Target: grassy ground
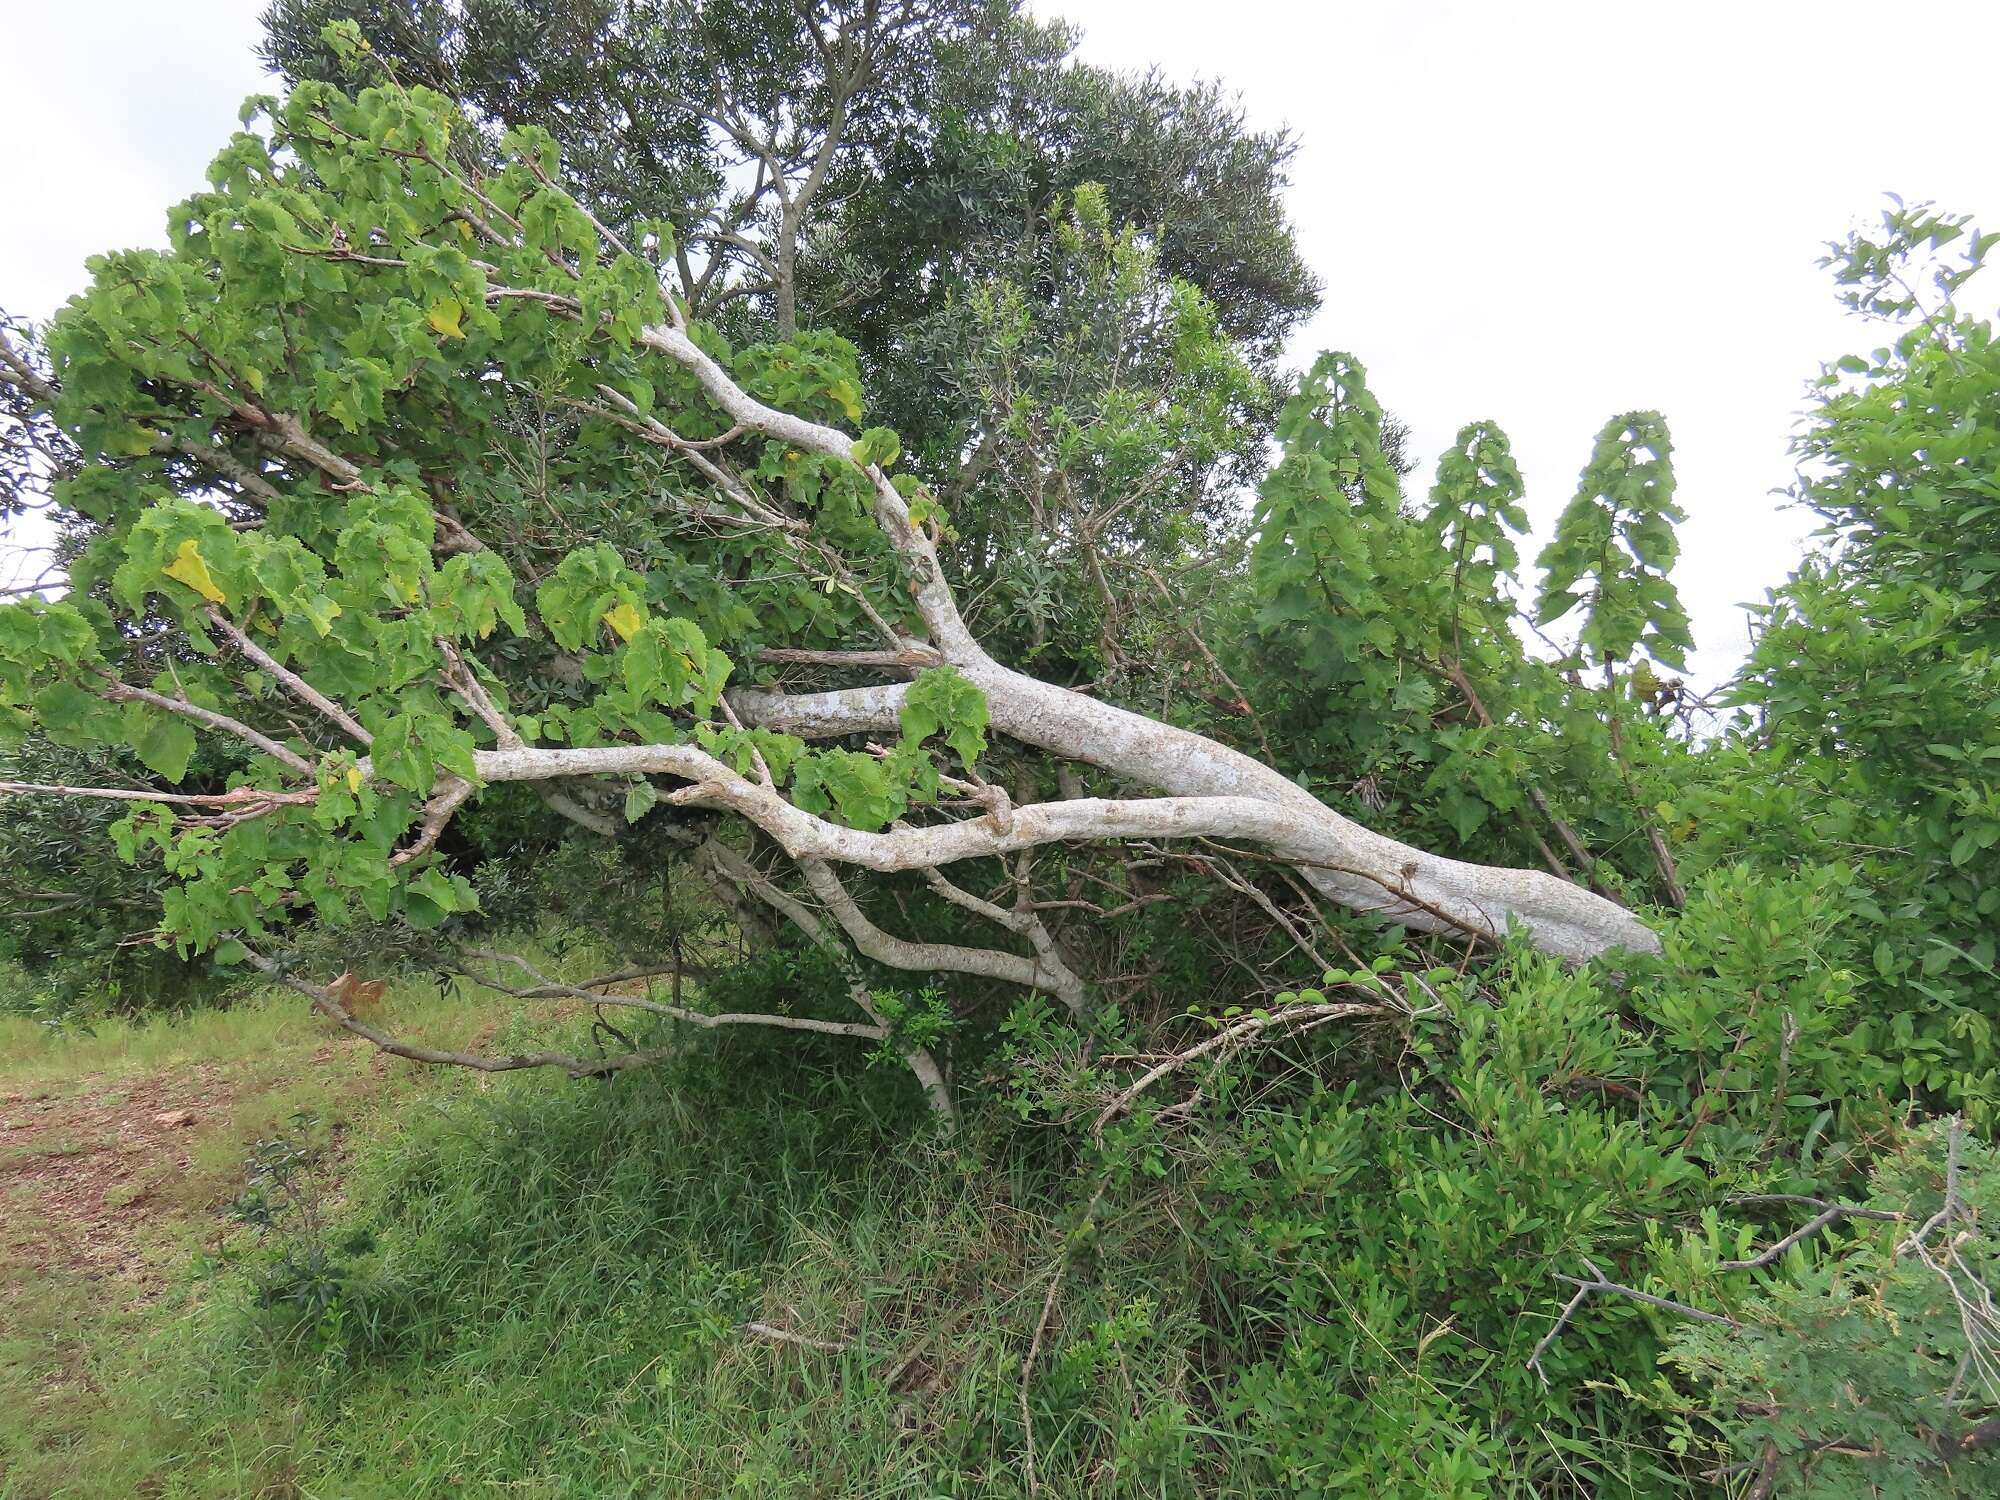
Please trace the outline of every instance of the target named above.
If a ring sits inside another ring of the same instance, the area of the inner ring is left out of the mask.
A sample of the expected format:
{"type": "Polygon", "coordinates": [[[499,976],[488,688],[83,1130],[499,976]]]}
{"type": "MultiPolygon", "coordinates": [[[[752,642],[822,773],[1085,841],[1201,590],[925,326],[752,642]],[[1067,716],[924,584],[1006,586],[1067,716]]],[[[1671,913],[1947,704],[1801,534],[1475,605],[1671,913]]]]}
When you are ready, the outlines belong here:
{"type": "MultiPolygon", "coordinates": [[[[195,1324],[207,1329],[218,1283],[205,1269],[248,1239],[223,1211],[244,1187],[246,1158],[256,1141],[296,1128],[295,1117],[308,1114],[332,1164],[351,1160],[358,1145],[381,1136],[409,1103],[462,1093],[467,1080],[415,1073],[349,1044],[289,995],[275,995],[174,1020],[55,1029],[22,1017],[0,1016],[0,1496],[170,1492],[146,1480],[185,1431],[152,1377],[169,1367],[195,1324]]],[[[447,998],[404,989],[386,1002],[423,1034],[462,1035],[494,1027],[490,996],[447,998]]],[[[220,1477],[204,1493],[257,1493],[220,1477]]]]}
{"type": "MultiPolygon", "coordinates": [[[[0,1021],[0,1498],[68,1496],[1003,1496],[1021,1493],[1017,1370],[1063,1230],[1043,1208],[1061,1188],[1021,1158],[936,1146],[899,1067],[865,1067],[850,1044],[705,1036],[682,1063],[605,1083],[420,1071],[354,1046],[283,995],[170,1024],[104,1026],[93,1036],[54,1036],[28,1023],[0,1021]],[[264,1236],[228,1218],[252,1143],[282,1133],[311,1141],[321,1153],[309,1207],[264,1236]],[[755,1320],[821,1345],[779,1345],[743,1329],[755,1320]]],[[[1044,1495],[1186,1495],[1193,1388],[1190,1288],[1163,1272],[1156,1296],[1129,1264],[1092,1341],[1051,1348],[1037,1392],[1044,1495]]],[[[384,1003],[400,1029],[505,1046],[518,1019],[492,997],[403,989],[384,1003]]],[[[1217,1471],[1212,1447],[1200,1494],[1248,1494],[1217,1471]]]]}

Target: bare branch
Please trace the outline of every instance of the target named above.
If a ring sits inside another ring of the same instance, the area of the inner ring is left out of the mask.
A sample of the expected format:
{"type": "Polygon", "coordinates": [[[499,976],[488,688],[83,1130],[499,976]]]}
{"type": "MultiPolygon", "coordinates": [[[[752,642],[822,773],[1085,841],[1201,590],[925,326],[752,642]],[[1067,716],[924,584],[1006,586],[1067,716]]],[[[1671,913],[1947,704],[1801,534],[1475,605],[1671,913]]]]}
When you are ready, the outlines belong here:
{"type": "MultiPolygon", "coordinates": [[[[774,884],[741,855],[712,837],[702,845],[698,855],[717,875],[742,888],[785,916],[808,940],[836,959],[847,973],[850,997],[872,1022],[887,1027],[864,981],[855,969],[850,956],[809,908],[774,884]]],[[[948,1082],[934,1057],[923,1047],[904,1047],[903,1058],[919,1080],[940,1123],[948,1130],[956,1128],[957,1113],[948,1082]]]]}
{"type": "Polygon", "coordinates": [[[1408,1015],[1407,1010],[1399,1005],[1379,1002],[1333,1002],[1289,1006],[1261,1015],[1248,1016],[1227,1025],[1202,1042],[1168,1056],[1119,1093],[1100,1113],[1092,1125],[1092,1136],[1099,1141],[1110,1122],[1131,1108],[1139,1096],[1161,1079],[1216,1051],[1274,1032],[1299,1032],[1333,1021],[1361,1016],[1408,1015]]]}
{"type": "Polygon", "coordinates": [[[942,664],[943,656],[919,642],[912,641],[903,647],[889,650],[822,650],[791,648],[769,648],[759,651],[754,659],[761,664],[798,664],[860,669],[922,669],[942,664]]]}
{"type": "Polygon", "coordinates": [[[0,794],[65,796],[90,799],[157,803],[212,808],[255,808],[266,810],[276,806],[309,804],[317,799],[317,791],[276,792],[245,786],[220,794],[182,794],[143,790],[132,790],[9,781],[0,781],[0,794]]]}
{"type": "MultiPolygon", "coordinates": [[[[1789,1249],[1834,1224],[1849,1218],[1895,1222],[1902,1222],[1902,1214],[1833,1203],[1821,1203],[1821,1212],[1753,1258],[1718,1263],[1716,1269],[1724,1273],[1757,1269],[1773,1264],[1789,1249]]],[[[1820,1203],[1820,1200],[1804,1199],[1789,1195],[1760,1195],[1731,1201],[1738,1204],[1776,1201],[1820,1203]]]]}
{"type": "Polygon", "coordinates": [[[436,643],[446,663],[444,676],[447,684],[464,698],[468,706],[491,730],[499,747],[505,749],[522,748],[525,742],[490,697],[470,663],[454,644],[444,637],[437,637],[436,643]]]}
{"type": "Polygon", "coordinates": [[[994,979],[1052,994],[1076,1015],[1084,1013],[1085,997],[1081,980],[1064,966],[1052,969],[1041,956],[1032,958],[1000,950],[911,941],[892,936],[871,922],[825,861],[801,858],[798,865],[808,885],[864,955],[890,967],[917,972],[956,972],[994,979]]]}
{"type": "Polygon", "coordinates": [[[233,736],[272,756],[290,769],[309,777],[313,774],[313,765],[286,746],[228,716],[192,703],[183,698],[176,699],[133,685],[113,680],[107,687],[105,696],[113,701],[138,701],[233,736]]]}
{"type": "MultiPolygon", "coordinates": [[[[549,977],[518,955],[488,950],[467,950],[474,957],[513,963],[537,982],[534,989],[513,988],[476,973],[472,977],[487,987],[521,999],[567,997],[586,999],[594,1003],[634,1008],[706,1029],[740,1026],[758,1026],[880,1041],[889,1036],[887,1027],[879,1025],[829,1021],[770,1013],[702,1012],[637,996],[597,993],[589,986],[568,985],[549,977]]],[[[597,980],[592,986],[616,980],[597,980]]]]}
{"type": "Polygon", "coordinates": [[[388,1054],[431,1065],[452,1066],[493,1073],[555,1067],[575,1078],[602,1077],[655,1064],[673,1055],[677,1049],[671,1045],[592,1059],[549,1051],[526,1052],[500,1056],[432,1048],[400,1040],[352,1015],[330,988],[309,983],[255,950],[249,950],[245,961],[275,981],[307,997],[330,1020],[388,1054]]]}
{"type": "Polygon", "coordinates": [[[410,845],[394,854],[389,860],[390,868],[397,868],[432,850],[458,808],[470,797],[475,789],[473,784],[455,776],[448,776],[441,780],[426,804],[418,838],[410,845]]]}
{"type": "Polygon", "coordinates": [[[276,680],[294,696],[336,725],[365,748],[372,746],[372,735],[344,710],[266,652],[215,607],[210,606],[206,613],[209,620],[232,641],[239,651],[276,680]]]}
{"type": "Polygon", "coordinates": [[[1735,1319],[1652,1294],[1609,1280],[1594,1262],[1585,1257],[1579,1257],[1592,1274],[1589,1281],[1560,1274],[1556,1279],[1577,1288],[1553,1325],[1536,1345],[1526,1364],[1547,1385],[1547,1377],[1539,1361],[1591,1294],[1601,1293],[1621,1296],[1701,1322],[1740,1328],[1740,1323],[1735,1319]]]}

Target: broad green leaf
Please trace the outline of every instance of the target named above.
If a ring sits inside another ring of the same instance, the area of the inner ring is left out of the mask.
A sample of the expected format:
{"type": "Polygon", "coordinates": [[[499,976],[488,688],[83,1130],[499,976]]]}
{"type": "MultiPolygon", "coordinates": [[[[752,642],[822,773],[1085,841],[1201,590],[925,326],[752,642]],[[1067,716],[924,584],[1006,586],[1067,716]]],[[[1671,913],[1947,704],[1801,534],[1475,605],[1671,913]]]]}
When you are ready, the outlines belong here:
{"type": "Polygon", "coordinates": [[[628,823],[636,823],[648,813],[659,802],[659,793],[649,781],[640,780],[633,783],[627,792],[624,802],[624,817],[628,823]]]}

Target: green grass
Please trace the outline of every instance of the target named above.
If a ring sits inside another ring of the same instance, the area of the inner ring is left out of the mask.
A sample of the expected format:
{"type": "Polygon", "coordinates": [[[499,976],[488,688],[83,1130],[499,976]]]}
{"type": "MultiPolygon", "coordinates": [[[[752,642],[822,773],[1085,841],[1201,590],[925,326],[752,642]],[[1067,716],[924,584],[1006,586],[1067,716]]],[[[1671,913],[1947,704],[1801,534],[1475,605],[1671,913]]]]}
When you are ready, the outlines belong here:
{"type": "MultiPolygon", "coordinates": [[[[0,1343],[0,1498],[132,1494],[147,1496],[1004,1496],[1021,1494],[1018,1369],[1063,1229],[1048,1218],[1071,1188],[1001,1135],[940,1147],[901,1069],[866,1065],[852,1046],[749,1036],[701,1037],[683,1062],[605,1083],[426,1072],[367,1055],[279,997],[166,1025],[111,1024],[70,1039],[5,1030],[0,1093],[57,1090],[78,1101],[206,1067],[228,1091],[224,1117],[207,1122],[146,1252],[162,1283],[125,1297],[0,1256],[19,1314],[0,1343]],[[301,1240],[228,1229],[215,1210],[238,1187],[244,1150],[305,1110],[339,1164],[324,1206],[344,1290],[328,1313],[257,1304],[251,1273],[274,1285],[276,1256],[301,1240]],[[837,1352],[773,1346],[742,1331],[752,1318],[846,1347],[837,1352]]],[[[1114,1285],[1078,1271],[1077,1298],[1120,1331],[1082,1346],[1052,1342],[1036,1392],[1044,1496],[1244,1494],[1225,1435],[1203,1439],[1199,1472],[1190,1471],[1197,1284],[1180,1268],[1126,1261],[1114,1285]]],[[[400,1024],[462,1038],[497,1024],[502,1046],[520,1021],[472,994],[439,1002],[410,990],[388,1000],[400,1024]]]]}
{"type": "MultiPolygon", "coordinates": [[[[138,1386],[162,1377],[212,1325],[231,1291],[195,1269],[228,1235],[221,1209],[240,1190],[249,1146],[309,1112],[345,1158],[393,1126],[402,1109],[418,1098],[445,1100],[466,1081],[398,1067],[349,1042],[285,992],[179,1016],[50,1027],[20,1016],[0,1016],[0,1321],[0,1496],[93,1495],[136,1486],[159,1461],[178,1426],[138,1386]],[[56,1161],[79,1165],[97,1156],[124,1171],[88,1183],[61,1212],[49,1212],[38,1168],[56,1161]],[[150,1151],[103,1121],[146,1121],[155,1102],[190,1107],[196,1122],[150,1151]],[[115,1269],[84,1257],[84,1246],[111,1238],[123,1252],[115,1269]],[[67,1210],[77,1206],[90,1221],[79,1225],[67,1210]]],[[[403,985],[385,1002],[412,1031],[429,1036],[465,1035],[494,1023],[492,996],[448,996],[403,985]]],[[[206,1493],[246,1493],[219,1474],[206,1493]]]]}

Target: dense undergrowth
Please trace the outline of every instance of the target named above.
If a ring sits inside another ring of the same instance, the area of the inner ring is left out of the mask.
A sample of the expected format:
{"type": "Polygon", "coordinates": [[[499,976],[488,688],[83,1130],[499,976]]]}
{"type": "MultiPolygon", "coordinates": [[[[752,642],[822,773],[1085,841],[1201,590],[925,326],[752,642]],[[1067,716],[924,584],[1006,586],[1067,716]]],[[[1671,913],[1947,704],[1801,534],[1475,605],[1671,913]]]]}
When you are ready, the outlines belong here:
{"type": "MultiPolygon", "coordinates": [[[[338,1153],[338,1196],[304,1213],[282,1205],[268,1230],[238,1227],[185,1293],[189,1301],[101,1326],[95,1400],[68,1408],[67,1419],[8,1433],[6,1495],[85,1494],[144,1483],[159,1495],[478,1493],[1005,1494],[1018,1438],[1013,1416],[1020,1343],[1062,1226],[1048,1219],[1066,1166],[986,1142],[937,1146],[892,1068],[855,1075],[792,1049],[738,1043],[602,1087],[525,1083],[487,1091],[432,1074],[394,1115],[373,1110],[338,1153]],[[841,1353],[771,1344],[741,1330],[754,1320],[848,1347],[841,1353]]],[[[1117,1277],[1100,1361],[1124,1370],[1116,1400],[1084,1374],[1098,1360],[1080,1349],[1055,1360],[1044,1442],[1052,1491],[1095,1493],[1113,1457],[1135,1464],[1121,1493],[1187,1493],[1178,1459],[1205,1442],[1188,1432],[1195,1384],[1181,1338],[1197,1316],[1180,1246],[1164,1241],[1117,1277]]],[[[328,1149],[324,1129],[291,1120],[279,1130],[309,1155],[328,1149]]]]}
{"type": "MultiPolygon", "coordinates": [[[[1976,1350],[1929,1271],[1883,1278],[1905,1262],[1880,1237],[1942,1207],[1946,1142],[1902,1127],[1888,1095],[1856,1076],[1846,993],[1827,993],[1813,890],[1723,875],[1696,888],[1682,944],[1613,982],[1519,954],[1496,972],[1405,971],[1401,951],[1328,987],[1383,1008],[1202,1069],[1192,1120],[1140,1100],[1090,1149],[1076,1119],[1106,1095],[1074,1032],[1033,1005],[1017,1008],[989,1065],[997,1092],[953,1142],[936,1138],[898,1067],[859,1065],[849,1049],[703,1037],[665,1068],[593,1085],[372,1067],[277,995],[173,1024],[104,1021],[92,1035],[17,1044],[16,1081],[134,1077],[204,1059],[230,1080],[289,1070],[289,1094],[256,1103],[215,1148],[159,1246],[163,1292],[122,1309],[62,1273],[36,1283],[41,1358],[18,1359],[0,1438],[0,1495],[321,1495],[1025,1495],[1022,1363],[1054,1276],[1060,1292],[1026,1390],[1041,1495],[1650,1495],[1701,1492],[1733,1462],[1717,1396],[1780,1386],[1806,1407],[1852,1405],[1904,1448],[1891,1457],[1818,1457],[1818,1483],[1909,1482],[1907,1493],[1981,1493],[1994,1460],[1975,1450],[1944,1469],[1922,1435],[1949,1425],[1955,1354],[1976,1350]],[[1865,1184],[1867,1157],[1910,1155],[1872,1203],[1901,1220],[1856,1221],[1750,1275],[1717,1269],[1804,1220],[1784,1204],[1716,1219],[1727,1192],[1865,1184]],[[1790,1053],[1788,1096],[1747,1089],[1723,1107],[1693,1080],[1724,1062],[1687,1031],[1701,975],[1713,1034],[1790,1053]],[[1760,1340],[1757,1364],[1679,1315],[1612,1295],[1588,1299],[1545,1348],[1572,1276],[1588,1267],[1742,1322],[1760,1340]],[[1788,1177],[1769,1170],[1770,1141],[1828,1142],[1788,1177]],[[54,1351],[85,1365],[59,1390],[54,1351]]],[[[444,1029],[483,1015],[499,1046],[542,1025],[479,997],[400,987],[389,1002],[405,1024],[444,1029]]],[[[1958,1172],[1992,1193],[1986,1148],[1960,1139],[1958,1172]]],[[[1990,1273],[1992,1245],[1960,1233],[1974,1275],[1990,1273]]],[[[1130,1046],[1114,1016],[1088,1049],[1130,1046]]]]}

